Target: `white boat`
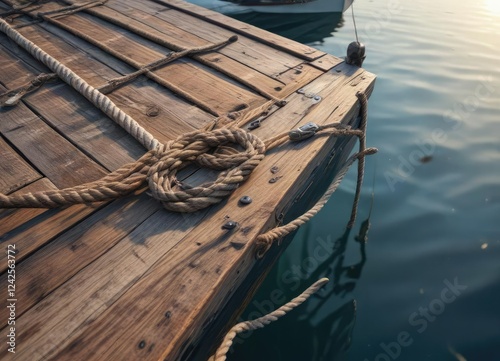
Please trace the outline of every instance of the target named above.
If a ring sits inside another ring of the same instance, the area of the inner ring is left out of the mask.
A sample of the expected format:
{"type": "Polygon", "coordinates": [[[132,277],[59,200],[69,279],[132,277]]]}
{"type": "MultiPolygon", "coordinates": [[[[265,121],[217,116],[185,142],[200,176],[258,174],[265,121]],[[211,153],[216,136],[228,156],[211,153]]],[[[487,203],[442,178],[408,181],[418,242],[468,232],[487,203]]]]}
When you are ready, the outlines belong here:
{"type": "Polygon", "coordinates": [[[335,12],[343,12],[351,6],[354,0],[188,0],[193,3],[221,13],[228,14],[242,13],[251,11],[265,13],[312,13],[335,12]]]}

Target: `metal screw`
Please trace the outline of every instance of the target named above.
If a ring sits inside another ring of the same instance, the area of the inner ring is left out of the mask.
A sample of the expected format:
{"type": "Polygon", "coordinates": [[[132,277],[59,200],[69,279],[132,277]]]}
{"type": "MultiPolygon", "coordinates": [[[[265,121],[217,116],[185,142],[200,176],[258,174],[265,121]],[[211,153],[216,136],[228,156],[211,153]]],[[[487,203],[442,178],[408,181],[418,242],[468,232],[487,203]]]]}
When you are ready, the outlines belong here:
{"type": "Polygon", "coordinates": [[[247,196],[244,196],[240,198],[239,202],[244,205],[248,205],[249,204],[253,202],[251,201],[253,201],[251,197],[247,196]]]}
{"type": "Polygon", "coordinates": [[[238,224],[238,223],[233,221],[229,221],[225,223],[222,227],[222,229],[230,230],[235,228],[238,224]]]}

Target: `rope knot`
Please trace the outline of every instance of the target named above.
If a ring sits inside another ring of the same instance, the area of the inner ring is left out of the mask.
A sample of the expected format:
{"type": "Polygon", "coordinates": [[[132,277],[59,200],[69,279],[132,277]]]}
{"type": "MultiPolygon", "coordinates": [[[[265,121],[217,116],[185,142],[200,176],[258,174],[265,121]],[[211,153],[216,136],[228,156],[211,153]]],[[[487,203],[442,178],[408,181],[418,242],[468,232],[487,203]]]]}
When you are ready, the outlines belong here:
{"type": "Polygon", "coordinates": [[[219,202],[233,192],[241,183],[245,181],[253,170],[260,162],[264,158],[265,148],[264,142],[254,135],[240,128],[222,128],[206,132],[196,131],[182,135],[175,140],[163,145],[152,151],[151,164],[147,172],[147,181],[153,197],[161,201],[166,209],[179,212],[194,212],[219,202]],[[192,187],[188,186],[180,186],[175,174],[190,163],[196,163],[199,167],[221,170],[215,181],[192,187]],[[239,150],[233,146],[243,148],[239,150]]]}

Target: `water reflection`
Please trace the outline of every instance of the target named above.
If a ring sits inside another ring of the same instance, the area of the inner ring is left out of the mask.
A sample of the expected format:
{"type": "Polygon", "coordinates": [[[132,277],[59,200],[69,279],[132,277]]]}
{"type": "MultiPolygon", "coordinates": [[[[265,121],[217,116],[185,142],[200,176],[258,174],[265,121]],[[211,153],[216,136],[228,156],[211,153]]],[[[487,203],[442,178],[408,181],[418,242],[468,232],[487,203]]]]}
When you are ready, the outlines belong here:
{"type": "MultiPolygon", "coordinates": [[[[323,289],[311,298],[301,310],[292,312],[282,319],[275,326],[271,326],[247,336],[242,344],[235,347],[232,359],[256,359],[262,351],[258,346],[273,344],[272,348],[266,348],[266,359],[290,359],[318,361],[334,360],[338,361],[347,359],[347,353],[350,347],[356,318],[356,304],[351,295],[360,277],[367,258],[365,245],[368,239],[368,233],[370,226],[370,216],[362,222],[356,235],[352,236],[352,229],[346,229],[334,242],[329,237],[325,240],[319,238],[314,242],[303,242],[300,257],[301,262],[292,261],[285,267],[288,271],[279,270],[281,282],[280,289],[288,300],[319,278],[327,276],[331,280],[323,289]],[[346,249],[354,245],[348,242],[354,242],[358,261],[346,261],[346,249]],[[279,330],[297,330],[284,333],[275,331],[279,330]]],[[[256,310],[262,311],[263,305],[267,303],[267,299],[277,291],[264,286],[243,315],[243,319],[255,318],[256,310]]]]}
{"type": "Polygon", "coordinates": [[[271,32],[302,43],[307,43],[322,42],[324,38],[331,37],[331,35],[344,25],[344,21],[341,12],[331,13],[316,13],[294,14],[280,14],[249,12],[237,14],[227,14],[230,16],[241,21],[248,23],[271,32]]]}

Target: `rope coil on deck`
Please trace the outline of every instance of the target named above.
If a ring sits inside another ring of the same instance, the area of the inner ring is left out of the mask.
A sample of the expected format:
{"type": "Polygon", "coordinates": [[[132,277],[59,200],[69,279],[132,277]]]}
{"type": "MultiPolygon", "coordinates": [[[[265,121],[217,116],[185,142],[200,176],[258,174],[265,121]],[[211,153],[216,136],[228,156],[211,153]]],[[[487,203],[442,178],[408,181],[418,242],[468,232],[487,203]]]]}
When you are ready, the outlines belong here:
{"type": "MultiPolygon", "coordinates": [[[[149,151],[135,162],[127,164],[99,180],[70,188],[17,195],[8,195],[0,194],[0,207],[5,208],[36,207],[47,208],[59,207],[80,203],[89,203],[113,200],[139,189],[147,182],[152,196],[162,202],[166,209],[179,212],[193,212],[219,202],[226,197],[248,178],[250,174],[264,157],[265,152],[290,141],[288,132],[277,135],[265,141],[261,140],[256,136],[237,126],[260,115],[273,104],[278,104],[277,100],[273,99],[259,108],[242,113],[219,117],[204,129],[184,134],[163,145],[134,120],[120,109],[105,95],[90,85],[68,68],[45,52],[14,29],[0,18],[0,30],[35,57],[112,119],[145,147],[149,151]],[[191,187],[183,185],[175,179],[177,172],[192,161],[203,167],[221,170],[216,181],[199,186],[191,187]],[[245,150],[241,152],[226,146],[230,143],[241,146],[245,150]],[[216,125],[222,128],[213,129],[216,125]]],[[[275,241],[295,230],[315,215],[323,206],[338,186],[352,163],[359,158],[356,198],[358,198],[363,176],[365,156],[376,152],[376,148],[365,148],[365,138],[367,99],[366,94],[358,93],[362,117],[360,129],[351,129],[336,123],[316,127],[314,132],[327,132],[336,136],[357,136],[360,140],[360,151],[348,160],[328,190],[312,209],[287,225],[273,229],[257,238],[257,256],[262,257],[275,241]]],[[[350,224],[354,221],[356,210],[354,206],[350,224]]],[[[236,41],[231,38],[223,44],[236,41]]]]}

